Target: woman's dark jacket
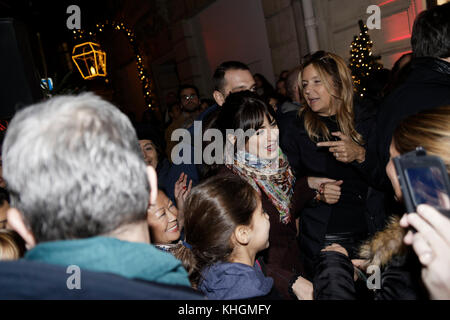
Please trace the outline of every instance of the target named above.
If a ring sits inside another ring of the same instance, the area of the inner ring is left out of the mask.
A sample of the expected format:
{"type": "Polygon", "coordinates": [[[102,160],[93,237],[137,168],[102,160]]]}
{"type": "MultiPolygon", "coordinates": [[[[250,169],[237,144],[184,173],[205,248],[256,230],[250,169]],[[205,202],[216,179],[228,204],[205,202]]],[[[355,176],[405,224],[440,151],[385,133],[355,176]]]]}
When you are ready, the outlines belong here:
{"type": "Polygon", "coordinates": [[[450,63],[441,59],[429,57],[421,57],[412,60],[410,73],[405,82],[387,96],[377,107],[376,123],[369,137],[366,158],[371,162],[370,178],[371,184],[377,189],[371,188],[368,198],[369,215],[376,226],[376,230],[384,229],[385,217],[389,213],[401,213],[392,201],[393,191],[385,170],[386,165],[389,160],[389,148],[394,130],[401,121],[409,116],[423,111],[450,104],[450,63]]]}
{"type": "MultiPolygon", "coordinates": [[[[268,213],[270,222],[269,243],[269,248],[260,253],[263,257],[266,276],[274,278],[274,286],[283,298],[292,300],[292,296],[289,292],[289,287],[293,278],[303,273],[303,267],[300,258],[300,252],[296,238],[297,231],[294,218],[289,224],[283,224],[280,220],[280,213],[261,189],[262,199],[262,208],[268,213]]],[[[314,197],[314,191],[308,187],[306,177],[296,181],[291,203],[291,212],[295,218],[302,207],[314,197]]],[[[225,176],[235,174],[223,165],[217,174],[225,176]]]]}
{"type": "Polygon", "coordinates": [[[354,281],[354,267],[350,259],[342,253],[332,251],[320,252],[316,272],[313,282],[315,300],[345,300],[364,299],[387,300],[406,300],[427,299],[428,295],[421,281],[421,266],[417,257],[410,247],[406,247],[402,242],[406,231],[401,228],[398,218],[392,218],[386,229],[378,233],[369,241],[361,247],[361,255],[370,262],[366,265],[377,267],[370,270],[370,274],[366,275],[363,280],[354,281]],[[379,287],[375,287],[376,283],[377,272],[379,276],[379,287]],[[370,289],[367,283],[371,285],[370,289]]]}
{"type": "MultiPolygon", "coordinates": [[[[320,253],[315,276],[313,281],[314,291],[314,300],[348,300],[365,299],[369,297],[375,300],[414,300],[426,298],[424,291],[419,282],[420,278],[420,270],[416,266],[418,262],[417,257],[411,254],[404,256],[394,258],[381,272],[380,288],[376,289],[371,292],[366,283],[361,280],[360,286],[353,280],[354,268],[350,259],[342,253],[332,251],[320,253]]],[[[368,280],[370,284],[375,285],[375,280],[368,274],[368,280]]]]}
{"type": "MultiPolygon", "coordinates": [[[[367,172],[371,170],[369,161],[359,164],[355,162],[347,164],[337,161],[327,147],[318,147],[309,137],[304,126],[303,118],[293,117],[280,128],[280,144],[294,170],[297,177],[310,176],[331,178],[337,180],[343,180],[341,187],[341,196],[338,203],[331,205],[321,202],[314,206],[305,207],[302,211],[300,217],[300,230],[299,239],[307,274],[312,276],[314,261],[324,244],[324,238],[326,234],[347,232],[363,234],[368,234],[373,227],[369,227],[369,217],[367,216],[366,201],[369,184],[367,172]]],[[[373,129],[374,115],[358,116],[355,129],[362,135],[365,142],[373,129]]],[[[334,117],[320,117],[327,126],[331,132],[340,131],[334,117]]]]}

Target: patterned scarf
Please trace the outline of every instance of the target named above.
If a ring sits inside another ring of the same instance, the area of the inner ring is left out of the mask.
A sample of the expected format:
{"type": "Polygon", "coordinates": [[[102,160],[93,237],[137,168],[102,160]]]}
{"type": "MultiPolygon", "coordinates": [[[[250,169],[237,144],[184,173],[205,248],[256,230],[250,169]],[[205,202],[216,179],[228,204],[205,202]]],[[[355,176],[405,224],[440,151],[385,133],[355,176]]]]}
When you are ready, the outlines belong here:
{"type": "Polygon", "coordinates": [[[256,158],[256,156],[243,151],[238,151],[234,158],[233,164],[227,164],[226,166],[242,178],[249,182],[252,187],[261,195],[261,188],[279,212],[280,216],[280,221],[285,224],[291,222],[290,208],[289,208],[293,191],[293,187],[295,182],[295,178],[286,157],[279,147],[278,152],[278,157],[272,160],[256,158]]]}

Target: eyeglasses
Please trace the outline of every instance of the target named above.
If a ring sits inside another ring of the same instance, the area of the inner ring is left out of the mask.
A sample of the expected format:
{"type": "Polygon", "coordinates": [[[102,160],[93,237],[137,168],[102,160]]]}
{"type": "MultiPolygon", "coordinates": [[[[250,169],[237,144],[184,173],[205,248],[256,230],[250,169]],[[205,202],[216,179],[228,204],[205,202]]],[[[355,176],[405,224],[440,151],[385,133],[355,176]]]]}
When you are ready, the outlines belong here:
{"type": "Polygon", "coordinates": [[[192,94],[189,96],[185,96],[187,95],[182,96],[182,99],[185,100],[189,100],[197,98],[197,95],[196,94],[192,94]]]}

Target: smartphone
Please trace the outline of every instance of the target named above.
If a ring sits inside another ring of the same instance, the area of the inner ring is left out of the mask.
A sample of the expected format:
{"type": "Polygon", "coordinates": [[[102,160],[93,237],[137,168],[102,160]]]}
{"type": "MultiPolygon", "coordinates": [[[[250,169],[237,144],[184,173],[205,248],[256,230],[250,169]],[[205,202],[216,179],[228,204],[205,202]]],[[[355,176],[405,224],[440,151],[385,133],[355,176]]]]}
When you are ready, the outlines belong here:
{"type": "Polygon", "coordinates": [[[408,213],[415,212],[418,205],[423,204],[427,204],[434,207],[443,214],[450,218],[450,185],[449,178],[445,164],[440,157],[436,156],[427,155],[426,151],[422,146],[413,151],[393,159],[402,192],[405,205],[408,213]]]}

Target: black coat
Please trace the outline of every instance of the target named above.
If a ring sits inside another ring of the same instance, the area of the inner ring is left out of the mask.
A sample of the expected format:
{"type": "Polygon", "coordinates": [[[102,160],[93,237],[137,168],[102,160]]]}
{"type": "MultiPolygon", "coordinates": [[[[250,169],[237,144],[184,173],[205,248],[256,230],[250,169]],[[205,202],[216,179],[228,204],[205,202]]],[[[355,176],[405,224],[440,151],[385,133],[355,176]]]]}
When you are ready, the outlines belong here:
{"type": "MultiPolygon", "coordinates": [[[[261,190],[262,209],[269,215],[270,224],[269,239],[270,247],[262,251],[257,255],[263,257],[264,262],[263,271],[266,275],[274,279],[274,286],[283,299],[292,299],[292,295],[288,290],[292,280],[297,278],[299,274],[303,274],[303,266],[300,259],[301,253],[296,238],[296,229],[294,218],[287,225],[281,222],[279,212],[265,193],[261,190]]],[[[296,181],[291,202],[291,212],[296,219],[297,214],[314,195],[314,191],[310,189],[307,184],[307,180],[304,178],[296,181]]],[[[217,174],[224,177],[235,174],[223,165],[217,174]]]]}
{"type": "MultiPolygon", "coordinates": [[[[345,181],[341,187],[341,198],[337,204],[331,205],[321,202],[315,207],[307,207],[301,212],[300,221],[300,249],[302,253],[307,274],[311,276],[315,258],[323,247],[325,234],[330,233],[348,232],[359,233],[369,233],[373,227],[369,226],[372,220],[367,215],[366,201],[369,184],[368,178],[372,163],[368,161],[362,164],[353,163],[347,164],[337,161],[327,148],[318,148],[315,143],[309,138],[303,123],[303,118],[295,117],[285,118],[280,128],[280,143],[281,147],[288,157],[290,163],[297,177],[310,176],[324,177],[345,181]]],[[[356,129],[363,137],[365,142],[373,129],[374,119],[374,114],[367,114],[363,116],[362,112],[357,115],[356,129]]],[[[333,124],[330,119],[322,118],[331,131],[337,131],[337,124],[333,124]]]]}
{"type": "MultiPolygon", "coordinates": [[[[403,257],[397,256],[380,272],[380,287],[373,292],[369,292],[366,282],[362,281],[358,287],[354,280],[354,268],[350,259],[342,253],[331,251],[326,252],[321,252],[316,270],[316,274],[313,281],[314,293],[314,300],[347,300],[366,299],[370,298],[376,300],[414,300],[428,298],[420,279],[420,264],[416,256],[412,252],[403,257]]],[[[368,279],[371,284],[375,283],[372,279],[368,279]]]]}
{"type": "Polygon", "coordinates": [[[370,188],[368,203],[369,215],[374,223],[376,231],[383,228],[386,220],[387,212],[402,214],[405,210],[392,201],[394,193],[390,182],[385,172],[385,168],[389,160],[389,149],[393,133],[400,122],[407,117],[425,110],[450,104],[450,63],[435,58],[418,58],[412,61],[411,72],[404,84],[388,95],[380,105],[376,120],[376,124],[373,128],[373,133],[369,134],[369,138],[367,142],[366,159],[370,162],[367,166],[371,167],[369,180],[374,188],[370,188]]]}
{"type": "Polygon", "coordinates": [[[131,299],[136,300],[192,300],[205,299],[202,295],[189,287],[163,284],[141,280],[132,280],[113,274],[81,270],[80,277],[80,289],[68,289],[67,282],[71,274],[66,273],[66,268],[61,266],[32,261],[20,260],[8,262],[0,262],[0,300],[8,299],[19,300],[87,300],[126,300],[131,299]]]}
{"type": "Polygon", "coordinates": [[[313,282],[315,300],[350,300],[357,299],[368,300],[372,299],[379,300],[404,300],[425,299],[429,297],[421,280],[421,272],[422,266],[412,248],[405,245],[403,241],[406,230],[400,226],[400,217],[393,216],[383,231],[379,232],[359,248],[361,256],[366,262],[368,275],[360,271],[358,281],[354,282],[354,268],[350,259],[342,253],[331,251],[320,252],[313,282]]]}
{"type": "Polygon", "coordinates": [[[389,148],[393,133],[400,122],[407,117],[423,111],[446,105],[450,105],[450,63],[439,59],[431,58],[416,58],[412,63],[411,72],[404,84],[387,97],[382,104],[378,113],[376,124],[376,151],[370,150],[373,156],[378,156],[379,162],[378,170],[373,173],[378,175],[377,180],[383,181],[386,186],[390,184],[385,173],[385,167],[389,160],[389,148]]]}

